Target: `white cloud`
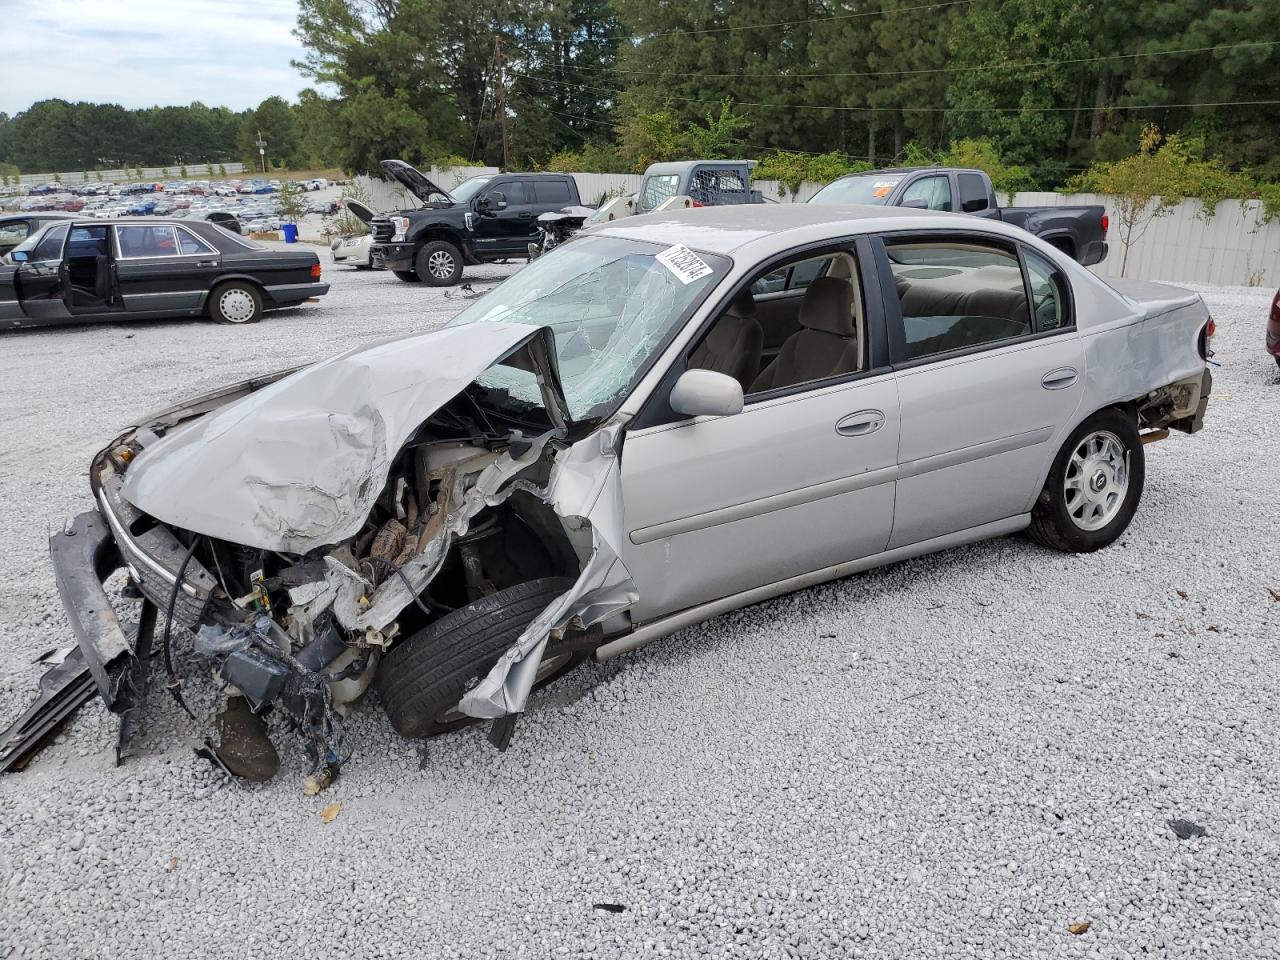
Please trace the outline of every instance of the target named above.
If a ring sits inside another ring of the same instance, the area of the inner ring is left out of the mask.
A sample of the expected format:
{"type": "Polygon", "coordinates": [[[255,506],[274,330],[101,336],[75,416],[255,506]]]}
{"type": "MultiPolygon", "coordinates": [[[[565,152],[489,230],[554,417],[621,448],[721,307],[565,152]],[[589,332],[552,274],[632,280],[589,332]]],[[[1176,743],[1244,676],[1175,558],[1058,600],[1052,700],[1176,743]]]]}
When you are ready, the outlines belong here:
{"type": "Polygon", "coordinates": [[[0,111],[15,114],[39,100],[57,97],[71,101],[114,102],[130,108],[200,102],[240,109],[253,106],[272,94],[292,99],[311,82],[289,66],[291,59],[301,59],[304,51],[291,33],[297,16],[296,0],[49,0],[31,5],[21,0],[0,0],[0,59],[4,81],[0,86],[0,111]]]}

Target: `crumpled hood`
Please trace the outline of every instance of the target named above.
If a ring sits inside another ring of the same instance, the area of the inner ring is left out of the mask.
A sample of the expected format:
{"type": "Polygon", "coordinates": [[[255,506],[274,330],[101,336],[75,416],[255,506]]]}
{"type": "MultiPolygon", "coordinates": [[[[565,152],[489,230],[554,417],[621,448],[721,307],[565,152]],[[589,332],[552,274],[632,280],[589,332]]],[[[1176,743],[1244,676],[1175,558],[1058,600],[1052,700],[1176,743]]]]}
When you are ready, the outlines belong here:
{"type": "Polygon", "coordinates": [[[289,553],[303,553],[356,535],[388,479],[391,461],[415,431],[486,369],[549,330],[522,324],[486,322],[452,327],[359,348],[306,367],[176,429],[141,452],[126,471],[122,495],[140,509],[163,522],[238,544],[289,553]]]}

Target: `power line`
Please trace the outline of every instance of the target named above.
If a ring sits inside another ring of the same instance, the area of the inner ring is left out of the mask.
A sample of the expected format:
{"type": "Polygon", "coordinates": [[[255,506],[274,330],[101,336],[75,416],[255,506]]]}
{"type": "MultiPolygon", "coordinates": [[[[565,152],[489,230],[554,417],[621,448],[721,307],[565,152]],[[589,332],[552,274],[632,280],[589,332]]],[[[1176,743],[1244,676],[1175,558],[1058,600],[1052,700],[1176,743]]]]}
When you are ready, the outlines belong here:
{"type": "Polygon", "coordinates": [[[768,23],[682,30],[673,30],[656,33],[629,35],[609,35],[599,39],[606,40],[636,40],[641,41],[674,36],[682,36],[724,33],[746,30],[763,30],[805,24],[826,23],[853,20],[869,17],[879,17],[952,7],[972,3],[974,0],[946,0],[946,2],[937,2],[893,9],[872,11],[779,21],[768,23]]]}
{"type": "MultiPolygon", "coordinates": [[[[871,78],[918,75],[979,72],[1006,69],[1025,69],[1035,67],[1080,64],[1195,54],[1222,50],[1278,46],[1280,41],[1251,41],[1245,42],[1169,50],[1074,58],[1019,62],[1008,62],[955,67],[924,68],[909,70],[823,72],[763,74],[733,73],[697,73],[700,78],[716,79],[739,78],[758,80],[857,77],[871,78]]],[[[680,76],[681,72],[637,70],[625,68],[576,66],[570,68],[582,72],[594,71],[628,75],[665,77],[680,76]]]]}
{"type": "MultiPolygon", "coordinates": [[[[862,113],[883,113],[902,112],[935,113],[969,112],[980,113],[1008,113],[1015,114],[1027,112],[1056,113],[1093,112],[1097,110],[1097,106],[1053,107],[958,107],[906,106],[883,107],[774,103],[738,101],[728,98],[697,98],[665,94],[658,94],[665,99],[707,104],[719,104],[729,99],[735,107],[822,110],[862,113]]],[[[1137,110],[1158,110],[1203,107],[1254,106],[1280,105],[1280,99],[1263,100],[1173,103],[1157,104],[1110,105],[1108,109],[1132,111],[1137,110]]],[[[513,70],[514,74],[533,81],[577,88],[615,95],[620,91],[616,89],[598,87],[577,82],[559,81],[513,70]]]]}

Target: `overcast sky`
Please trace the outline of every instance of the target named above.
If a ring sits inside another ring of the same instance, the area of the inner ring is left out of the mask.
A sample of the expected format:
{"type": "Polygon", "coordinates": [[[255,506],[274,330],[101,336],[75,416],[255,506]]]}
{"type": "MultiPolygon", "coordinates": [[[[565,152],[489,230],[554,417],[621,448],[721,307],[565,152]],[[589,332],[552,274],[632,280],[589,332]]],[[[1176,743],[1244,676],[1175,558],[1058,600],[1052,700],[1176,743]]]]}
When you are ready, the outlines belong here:
{"type": "Polygon", "coordinates": [[[14,115],[36,101],[55,97],[73,101],[114,102],[130,108],[200,102],[240,109],[255,105],[273,93],[294,100],[298,91],[311,84],[290,66],[290,59],[301,59],[302,49],[290,32],[296,20],[296,0],[0,0],[0,111],[14,115]]]}

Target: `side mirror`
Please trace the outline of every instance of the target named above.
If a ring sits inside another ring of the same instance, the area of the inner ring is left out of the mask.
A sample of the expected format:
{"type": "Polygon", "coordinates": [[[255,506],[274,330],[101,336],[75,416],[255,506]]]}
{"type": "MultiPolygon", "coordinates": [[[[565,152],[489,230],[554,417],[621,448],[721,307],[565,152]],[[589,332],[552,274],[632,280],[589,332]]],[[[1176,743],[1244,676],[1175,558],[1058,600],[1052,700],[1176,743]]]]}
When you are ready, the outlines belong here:
{"type": "Polygon", "coordinates": [[[10,258],[16,263],[28,262],[29,256],[28,251],[18,250],[10,252],[10,258]]]}
{"type": "Polygon", "coordinates": [[[495,206],[498,210],[502,210],[506,208],[508,204],[505,194],[498,192],[491,195],[495,206]]]}
{"type": "Polygon", "coordinates": [[[738,381],[724,374],[704,369],[690,369],[681,375],[672,389],[669,399],[670,406],[676,412],[690,417],[705,416],[728,416],[740,413],[745,405],[742,388],[738,381]]]}
{"type": "Polygon", "coordinates": [[[988,209],[989,205],[989,200],[985,197],[966,200],[962,202],[962,211],[966,213],[972,213],[988,209]]]}
{"type": "Polygon", "coordinates": [[[487,196],[483,196],[475,200],[475,206],[477,210],[483,213],[488,211],[490,204],[490,198],[487,196]]]}
{"type": "Polygon", "coordinates": [[[904,208],[921,209],[928,209],[928,202],[921,198],[913,198],[902,202],[900,206],[904,208]]]}

